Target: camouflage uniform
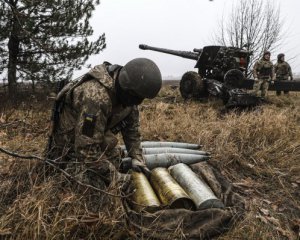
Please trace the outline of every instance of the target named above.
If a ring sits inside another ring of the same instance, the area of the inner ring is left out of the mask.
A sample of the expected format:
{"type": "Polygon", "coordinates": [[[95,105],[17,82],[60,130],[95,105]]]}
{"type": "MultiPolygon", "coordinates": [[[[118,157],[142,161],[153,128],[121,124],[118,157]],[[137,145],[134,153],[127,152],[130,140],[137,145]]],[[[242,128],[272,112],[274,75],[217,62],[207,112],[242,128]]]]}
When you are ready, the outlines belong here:
{"type": "MultiPolygon", "coordinates": [[[[276,80],[285,81],[287,81],[289,78],[290,77],[292,81],[293,77],[290,65],[285,61],[278,61],[275,65],[274,67],[276,76],[276,80]]],[[[276,94],[279,95],[281,94],[281,91],[276,91],[276,94]]],[[[288,91],[284,91],[284,94],[288,94],[288,91]]]]}
{"type": "Polygon", "coordinates": [[[264,97],[266,96],[268,89],[269,85],[269,81],[273,79],[274,74],[273,63],[270,61],[263,58],[261,59],[255,63],[253,70],[253,75],[256,80],[255,81],[253,87],[253,93],[257,96],[261,88],[261,96],[264,97]]]}
{"type": "Polygon", "coordinates": [[[89,72],[89,79],[84,79],[79,82],[67,84],[58,95],[57,100],[62,101],[62,109],[56,129],[53,135],[53,141],[52,158],[62,156],[66,166],[66,170],[77,176],[79,180],[95,185],[102,188],[109,185],[113,176],[116,172],[114,167],[118,167],[120,159],[120,151],[117,147],[118,140],[115,136],[116,133],[121,132],[127,149],[129,149],[129,156],[136,159],[142,160],[142,155],[140,147],[139,118],[139,114],[137,106],[129,107],[124,107],[118,103],[116,96],[115,81],[115,76],[110,76],[106,68],[110,65],[106,63],[97,66],[89,72]]]}

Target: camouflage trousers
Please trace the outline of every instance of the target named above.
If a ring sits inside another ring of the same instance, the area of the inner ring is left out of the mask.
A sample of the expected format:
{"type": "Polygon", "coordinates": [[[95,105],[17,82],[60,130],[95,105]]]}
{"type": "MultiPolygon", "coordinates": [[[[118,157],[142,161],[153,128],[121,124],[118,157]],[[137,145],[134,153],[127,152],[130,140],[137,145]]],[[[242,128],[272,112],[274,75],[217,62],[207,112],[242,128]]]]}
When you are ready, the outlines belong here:
{"type": "MultiPolygon", "coordinates": [[[[288,79],[284,78],[286,79],[280,78],[281,79],[277,78],[276,77],[276,81],[288,81],[288,79]]],[[[276,91],[276,95],[278,96],[281,95],[281,91],[276,91]]],[[[290,92],[288,91],[284,91],[283,90],[284,94],[288,94],[290,92]]]]}
{"type": "Polygon", "coordinates": [[[253,86],[253,95],[254,93],[257,97],[258,96],[260,91],[261,91],[261,97],[265,97],[267,94],[268,89],[269,85],[268,79],[257,79],[259,80],[255,80],[253,86]]]}

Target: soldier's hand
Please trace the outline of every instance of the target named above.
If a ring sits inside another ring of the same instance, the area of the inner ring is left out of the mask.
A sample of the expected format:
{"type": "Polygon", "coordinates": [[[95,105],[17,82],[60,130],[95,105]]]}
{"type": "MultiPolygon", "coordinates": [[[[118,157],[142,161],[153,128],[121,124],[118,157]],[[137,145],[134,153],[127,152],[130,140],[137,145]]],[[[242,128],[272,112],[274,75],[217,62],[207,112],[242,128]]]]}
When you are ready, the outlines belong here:
{"type": "Polygon", "coordinates": [[[256,78],[254,78],[255,81],[259,81],[258,80],[257,76],[256,78]]]}
{"type": "Polygon", "coordinates": [[[271,80],[270,83],[273,84],[274,84],[274,80],[271,80]]]}
{"type": "Polygon", "coordinates": [[[150,170],[146,167],[145,163],[142,162],[136,159],[132,159],[132,170],[137,172],[141,172],[145,174],[148,177],[150,174],[150,170]]]}

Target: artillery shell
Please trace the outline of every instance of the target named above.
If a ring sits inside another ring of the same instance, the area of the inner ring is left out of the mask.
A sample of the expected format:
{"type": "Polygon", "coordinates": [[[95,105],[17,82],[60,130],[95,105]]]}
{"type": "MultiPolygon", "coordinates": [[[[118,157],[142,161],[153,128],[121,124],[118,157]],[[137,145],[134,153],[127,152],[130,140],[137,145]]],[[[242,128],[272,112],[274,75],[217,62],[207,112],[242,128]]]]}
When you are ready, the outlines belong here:
{"type": "MultiPolygon", "coordinates": [[[[168,147],[175,148],[192,149],[200,149],[202,146],[198,144],[185,143],[179,142],[169,142],[151,141],[143,141],[145,142],[141,142],[141,147],[144,148],[159,148],[168,147]]],[[[126,150],[126,146],[124,145],[120,145],[121,150],[126,150]]]]}
{"type": "MultiPolygon", "coordinates": [[[[161,147],[157,148],[142,148],[142,153],[145,155],[155,154],[168,153],[172,153],[170,154],[177,153],[191,154],[202,155],[210,155],[210,153],[203,151],[196,150],[190,149],[179,148],[165,147],[161,147]]],[[[123,150],[124,155],[127,155],[127,151],[125,150],[123,150]]]]}
{"type": "MultiPolygon", "coordinates": [[[[184,163],[188,165],[189,165],[201,162],[210,159],[210,156],[202,155],[189,154],[175,153],[165,153],[161,154],[143,155],[145,162],[146,165],[150,170],[159,167],[163,167],[167,168],[173,165],[175,165],[179,163],[184,163]]],[[[121,161],[121,167],[120,165],[121,172],[127,172],[131,167],[131,158],[126,157],[128,158],[123,158],[121,161]]]]}
{"type": "Polygon", "coordinates": [[[152,212],[158,209],[160,205],[160,203],[154,191],[145,175],[143,173],[133,172],[132,174],[132,178],[133,184],[136,190],[132,197],[134,209],[139,212],[143,210],[145,210],[149,212],[152,212]]]}
{"type": "Polygon", "coordinates": [[[203,155],[177,153],[165,153],[161,154],[144,155],[145,162],[147,166],[150,170],[155,168],[158,167],[163,167],[167,168],[171,166],[179,163],[192,164],[207,160],[211,157],[203,155]]]}
{"type": "Polygon", "coordinates": [[[165,142],[149,141],[145,141],[141,143],[142,148],[149,148],[166,147],[182,148],[191,149],[199,149],[201,146],[197,144],[186,143],[178,142],[165,142]]]}
{"type": "Polygon", "coordinates": [[[151,174],[150,181],[161,202],[165,205],[169,206],[171,208],[176,208],[195,209],[195,205],[191,199],[183,189],[178,184],[171,176],[166,168],[157,168],[153,170],[152,169],[151,174]]]}
{"type": "Polygon", "coordinates": [[[205,155],[211,155],[208,152],[196,150],[180,148],[166,147],[163,147],[159,148],[143,148],[142,151],[144,155],[154,154],[167,153],[181,153],[188,154],[205,155]]]}
{"type": "Polygon", "coordinates": [[[224,208],[224,203],[215,196],[213,192],[206,183],[201,180],[187,165],[181,163],[176,165],[169,168],[170,173],[179,184],[188,194],[191,198],[195,204],[198,210],[210,208],[224,208]]]}

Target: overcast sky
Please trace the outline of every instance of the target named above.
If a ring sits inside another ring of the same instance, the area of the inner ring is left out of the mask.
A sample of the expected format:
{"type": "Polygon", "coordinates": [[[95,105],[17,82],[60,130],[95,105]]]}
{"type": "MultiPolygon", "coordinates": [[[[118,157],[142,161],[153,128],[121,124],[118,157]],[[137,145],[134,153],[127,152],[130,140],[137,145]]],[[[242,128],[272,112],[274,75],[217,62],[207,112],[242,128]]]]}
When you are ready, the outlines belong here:
{"type": "MultiPolygon", "coordinates": [[[[91,57],[88,61],[93,66],[108,61],[114,64],[118,64],[123,65],[130,60],[137,57],[146,57],[151,59],[157,63],[164,77],[173,76],[179,77],[188,70],[194,69],[195,61],[182,58],[161,53],[139,50],[138,45],[142,43],[153,46],[181,50],[191,51],[195,48],[201,48],[206,45],[212,45],[213,34],[219,30],[219,24],[222,16],[226,17],[230,11],[233,3],[240,0],[152,0],[101,0],[101,4],[96,8],[91,23],[94,29],[94,36],[98,36],[104,32],[106,35],[106,42],[107,46],[105,50],[96,56],[91,57]]],[[[273,53],[272,58],[274,60],[279,52],[285,52],[288,60],[290,55],[294,57],[298,54],[295,60],[290,62],[294,72],[300,72],[300,0],[273,0],[281,6],[281,16],[284,21],[285,25],[284,31],[288,32],[285,44],[278,51],[273,53]]],[[[74,77],[81,75],[89,69],[83,68],[82,70],[75,73],[74,77]]]]}

